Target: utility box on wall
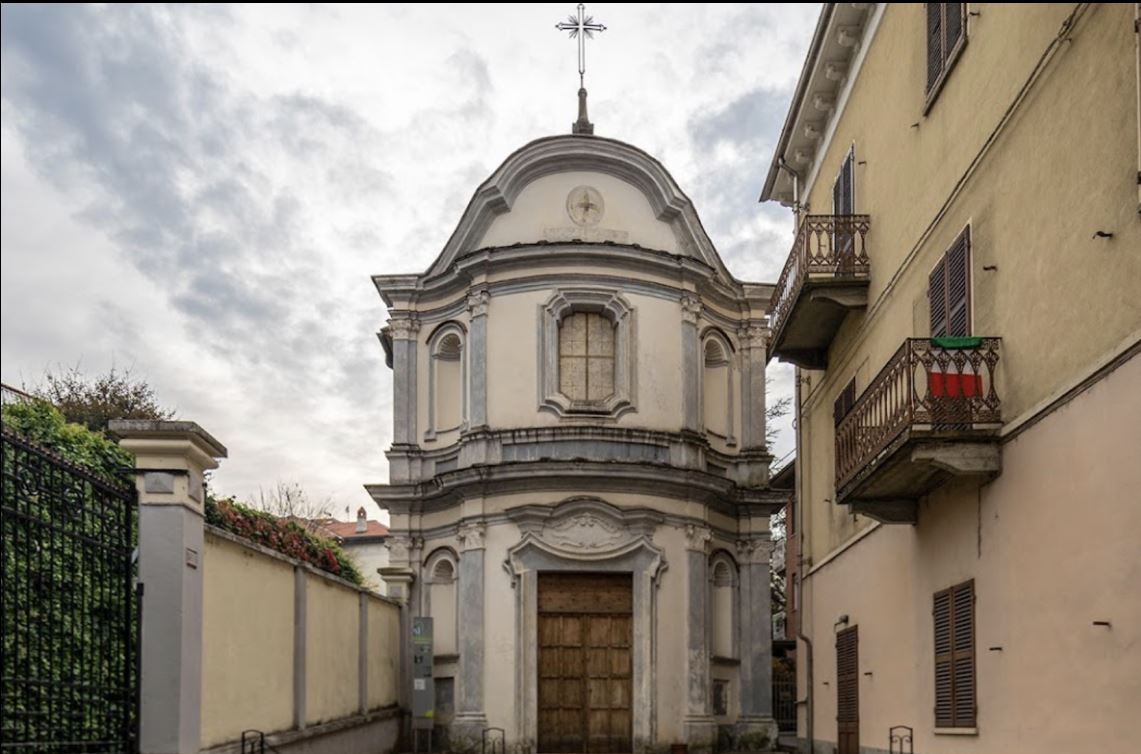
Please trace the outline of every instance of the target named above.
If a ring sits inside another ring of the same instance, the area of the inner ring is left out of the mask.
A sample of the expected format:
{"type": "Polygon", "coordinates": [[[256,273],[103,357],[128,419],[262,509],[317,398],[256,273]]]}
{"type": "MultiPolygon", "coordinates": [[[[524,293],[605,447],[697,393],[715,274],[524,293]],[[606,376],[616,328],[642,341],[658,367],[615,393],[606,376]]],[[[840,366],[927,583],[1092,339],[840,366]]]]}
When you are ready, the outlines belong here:
{"type": "Polygon", "coordinates": [[[411,639],[412,643],[412,709],[414,730],[432,729],[434,723],[435,701],[433,674],[433,619],[426,617],[414,617],[412,621],[411,639]]]}

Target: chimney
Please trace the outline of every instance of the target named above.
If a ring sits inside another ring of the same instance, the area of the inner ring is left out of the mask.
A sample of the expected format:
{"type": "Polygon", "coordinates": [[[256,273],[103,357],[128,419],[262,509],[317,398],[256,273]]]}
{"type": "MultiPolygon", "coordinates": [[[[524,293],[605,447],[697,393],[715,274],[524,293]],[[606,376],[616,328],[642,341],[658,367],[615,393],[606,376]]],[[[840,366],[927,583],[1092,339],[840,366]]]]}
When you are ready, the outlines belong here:
{"type": "Polygon", "coordinates": [[[367,516],[365,508],[362,505],[357,512],[357,520],[355,530],[356,533],[365,533],[367,530],[367,516]]]}

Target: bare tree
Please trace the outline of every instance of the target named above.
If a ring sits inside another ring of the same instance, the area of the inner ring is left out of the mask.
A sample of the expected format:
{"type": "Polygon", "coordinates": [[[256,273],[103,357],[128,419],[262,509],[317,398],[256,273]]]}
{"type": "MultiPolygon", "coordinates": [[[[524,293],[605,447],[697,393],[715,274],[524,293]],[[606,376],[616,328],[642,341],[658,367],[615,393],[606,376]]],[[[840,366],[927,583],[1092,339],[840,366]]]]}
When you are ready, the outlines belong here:
{"type": "Polygon", "coordinates": [[[144,379],[133,375],[130,369],[120,370],[113,364],[107,372],[91,376],[86,375],[78,364],[46,370],[41,384],[31,388],[30,392],[54,405],[69,422],[81,424],[93,431],[104,432],[110,419],[172,419],[176,413],[160,404],[151,385],[144,379]]]}
{"type": "Polygon", "coordinates": [[[286,481],[278,480],[275,485],[268,490],[259,487],[258,498],[254,506],[277,517],[293,520],[310,532],[317,532],[324,522],[332,518],[333,502],[331,496],[318,500],[311,498],[301,485],[294,481],[286,481]]]}

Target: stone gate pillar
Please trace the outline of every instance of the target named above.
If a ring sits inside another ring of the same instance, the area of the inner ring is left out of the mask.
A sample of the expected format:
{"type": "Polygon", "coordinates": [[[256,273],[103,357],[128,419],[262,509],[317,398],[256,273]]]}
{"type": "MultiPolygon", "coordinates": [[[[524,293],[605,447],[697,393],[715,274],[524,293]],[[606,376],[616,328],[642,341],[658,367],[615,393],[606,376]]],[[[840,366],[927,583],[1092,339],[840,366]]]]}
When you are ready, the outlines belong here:
{"type": "Polygon", "coordinates": [[[217,459],[227,457],[226,448],[195,423],[183,421],[115,420],[108,427],[122,447],[134,454],[140,503],[138,521],[139,578],[142,584],[140,751],[144,754],[196,754],[200,751],[203,587],[202,562],[204,535],[204,471],[218,467],[217,459]]]}

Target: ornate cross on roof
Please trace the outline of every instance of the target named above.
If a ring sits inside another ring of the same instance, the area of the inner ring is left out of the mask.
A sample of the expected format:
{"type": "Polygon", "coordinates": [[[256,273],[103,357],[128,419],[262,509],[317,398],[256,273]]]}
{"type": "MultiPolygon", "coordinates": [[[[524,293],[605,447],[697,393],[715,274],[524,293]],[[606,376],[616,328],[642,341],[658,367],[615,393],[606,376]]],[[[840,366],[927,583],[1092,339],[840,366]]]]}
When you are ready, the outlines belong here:
{"type": "Polygon", "coordinates": [[[605,31],[606,27],[600,23],[595,23],[592,16],[585,16],[585,5],[581,3],[577,5],[577,19],[574,15],[568,16],[567,21],[558,23],[556,29],[569,32],[570,38],[578,38],[578,69],[580,76],[580,88],[584,88],[585,58],[585,40],[594,38],[592,33],[605,31]]]}
{"type": "Polygon", "coordinates": [[[572,134],[593,134],[593,125],[588,120],[586,102],[587,94],[584,83],[585,65],[585,40],[593,38],[593,33],[605,31],[606,27],[600,23],[594,22],[593,16],[585,16],[585,5],[581,3],[577,5],[577,16],[568,16],[567,21],[556,24],[556,29],[569,32],[570,37],[578,40],[578,69],[580,76],[578,119],[572,126],[572,134]]]}

